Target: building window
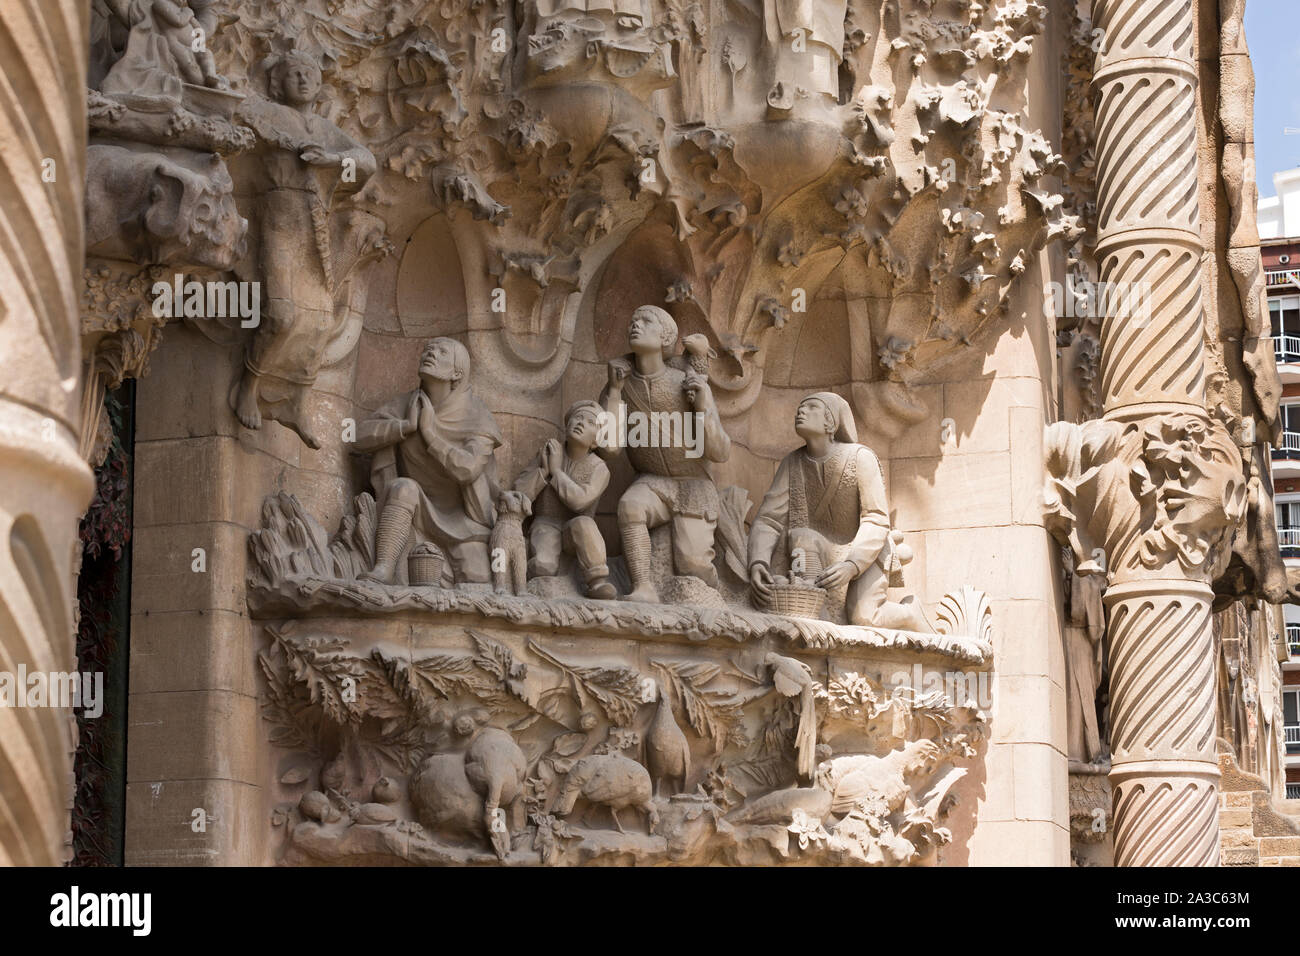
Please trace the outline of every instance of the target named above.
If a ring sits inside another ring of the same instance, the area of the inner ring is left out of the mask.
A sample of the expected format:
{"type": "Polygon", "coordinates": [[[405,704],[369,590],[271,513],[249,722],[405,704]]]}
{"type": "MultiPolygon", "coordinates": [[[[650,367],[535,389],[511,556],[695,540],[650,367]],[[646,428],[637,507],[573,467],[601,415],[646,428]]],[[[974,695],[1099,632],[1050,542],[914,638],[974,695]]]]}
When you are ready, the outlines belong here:
{"type": "Polygon", "coordinates": [[[1275,503],[1276,518],[1279,542],[1284,557],[1300,557],[1300,501],[1283,501],[1275,503]]]}
{"type": "Polygon", "coordinates": [[[1282,458],[1296,460],[1300,460],[1300,404],[1283,404],[1279,409],[1283,427],[1283,433],[1279,442],[1272,450],[1272,455],[1274,459],[1282,458]]]}
{"type": "Polygon", "coordinates": [[[1300,690],[1284,690],[1282,695],[1283,701],[1285,746],[1287,755],[1300,755],[1300,690]]]}
{"type": "Polygon", "coordinates": [[[1287,755],[1300,755],[1300,690],[1284,690],[1282,695],[1283,701],[1285,746],[1287,755]]]}
{"type": "Polygon", "coordinates": [[[1268,300],[1271,328],[1277,361],[1283,363],[1300,362],[1300,296],[1284,296],[1268,300]]]}

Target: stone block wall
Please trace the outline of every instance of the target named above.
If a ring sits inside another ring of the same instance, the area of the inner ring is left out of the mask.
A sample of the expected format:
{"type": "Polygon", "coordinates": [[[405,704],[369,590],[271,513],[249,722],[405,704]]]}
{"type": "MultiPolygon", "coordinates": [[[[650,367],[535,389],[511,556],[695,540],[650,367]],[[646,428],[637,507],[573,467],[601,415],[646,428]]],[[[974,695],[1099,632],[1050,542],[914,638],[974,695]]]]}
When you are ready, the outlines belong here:
{"type": "Polygon", "coordinates": [[[1274,804],[1265,781],[1259,776],[1241,771],[1231,755],[1220,753],[1219,758],[1221,777],[1219,820],[1221,832],[1220,866],[1300,866],[1300,816],[1281,811],[1274,804]]]}

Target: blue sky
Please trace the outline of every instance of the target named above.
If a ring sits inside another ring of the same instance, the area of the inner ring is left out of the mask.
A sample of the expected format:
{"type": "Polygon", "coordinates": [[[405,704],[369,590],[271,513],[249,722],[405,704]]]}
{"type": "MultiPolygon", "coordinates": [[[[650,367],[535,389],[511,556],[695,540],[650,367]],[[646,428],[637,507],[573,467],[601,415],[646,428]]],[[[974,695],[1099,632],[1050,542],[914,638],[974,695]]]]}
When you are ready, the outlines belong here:
{"type": "Polygon", "coordinates": [[[1255,129],[1257,176],[1261,198],[1275,195],[1272,183],[1273,174],[1284,169],[1300,167],[1300,0],[1247,0],[1245,16],[1247,38],[1256,75],[1255,129]],[[1287,126],[1299,131],[1289,136],[1283,133],[1287,126]]]}

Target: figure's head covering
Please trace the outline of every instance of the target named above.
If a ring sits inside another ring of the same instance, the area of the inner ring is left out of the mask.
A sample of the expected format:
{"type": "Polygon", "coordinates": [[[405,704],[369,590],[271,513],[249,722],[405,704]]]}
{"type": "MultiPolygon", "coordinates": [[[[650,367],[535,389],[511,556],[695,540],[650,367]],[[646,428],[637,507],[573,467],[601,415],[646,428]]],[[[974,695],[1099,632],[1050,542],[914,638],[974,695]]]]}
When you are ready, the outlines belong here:
{"type": "Polygon", "coordinates": [[[427,342],[421,352],[421,363],[439,344],[446,344],[451,355],[453,370],[457,377],[452,384],[453,389],[461,389],[468,386],[471,363],[470,355],[466,347],[455,339],[448,337],[438,337],[427,342]]]}
{"type": "Polygon", "coordinates": [[[284,103],[284,75],[286,70],[293,65],[307,66],[317,74],[318,83],[322,73],[321,64],[312,56],[303,49],[293,48],[281,54],[269,58],[264,63],[268,93],[271,99],[277,102],[284,103]]]}
{"type": "Polygon", "coordinates": [[[564,420],[564,424],[566,431],[574,416],[580,412],[586,410],[592,411],[598,418],[603,413],[604,409],[597,402],[590,400],[581,400],[574,403],[567,411],[564,420]]]}
{"type": "Polygon", "coordinates": [[[848,402],[841,396],[832,392],[820,392],[807,396],[804,400],[814,399],[821,402],[828,410],[835,426],[832,432],[832,438],[836,441],[846,443],[857,443],[856,427],[852,410],[848,402]]]}

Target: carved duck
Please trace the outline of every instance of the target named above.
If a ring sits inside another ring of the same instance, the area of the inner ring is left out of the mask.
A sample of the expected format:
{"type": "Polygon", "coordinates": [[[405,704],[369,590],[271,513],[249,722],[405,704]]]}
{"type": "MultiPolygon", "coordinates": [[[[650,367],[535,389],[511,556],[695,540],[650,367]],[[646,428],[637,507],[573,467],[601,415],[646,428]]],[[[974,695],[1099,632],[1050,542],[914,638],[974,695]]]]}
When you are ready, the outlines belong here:
{"type": "Polygon", "coordinates": [[[666,779],[672,781],[676,792],[684,792],[689,771],[690,754],[688,741],[676,722],[671,705],[661,687],[657,686],[658,704],[652,721],[646,733],[646,761],[654,786],[654,796],[659,797],[662,782],[666,779]]]}

